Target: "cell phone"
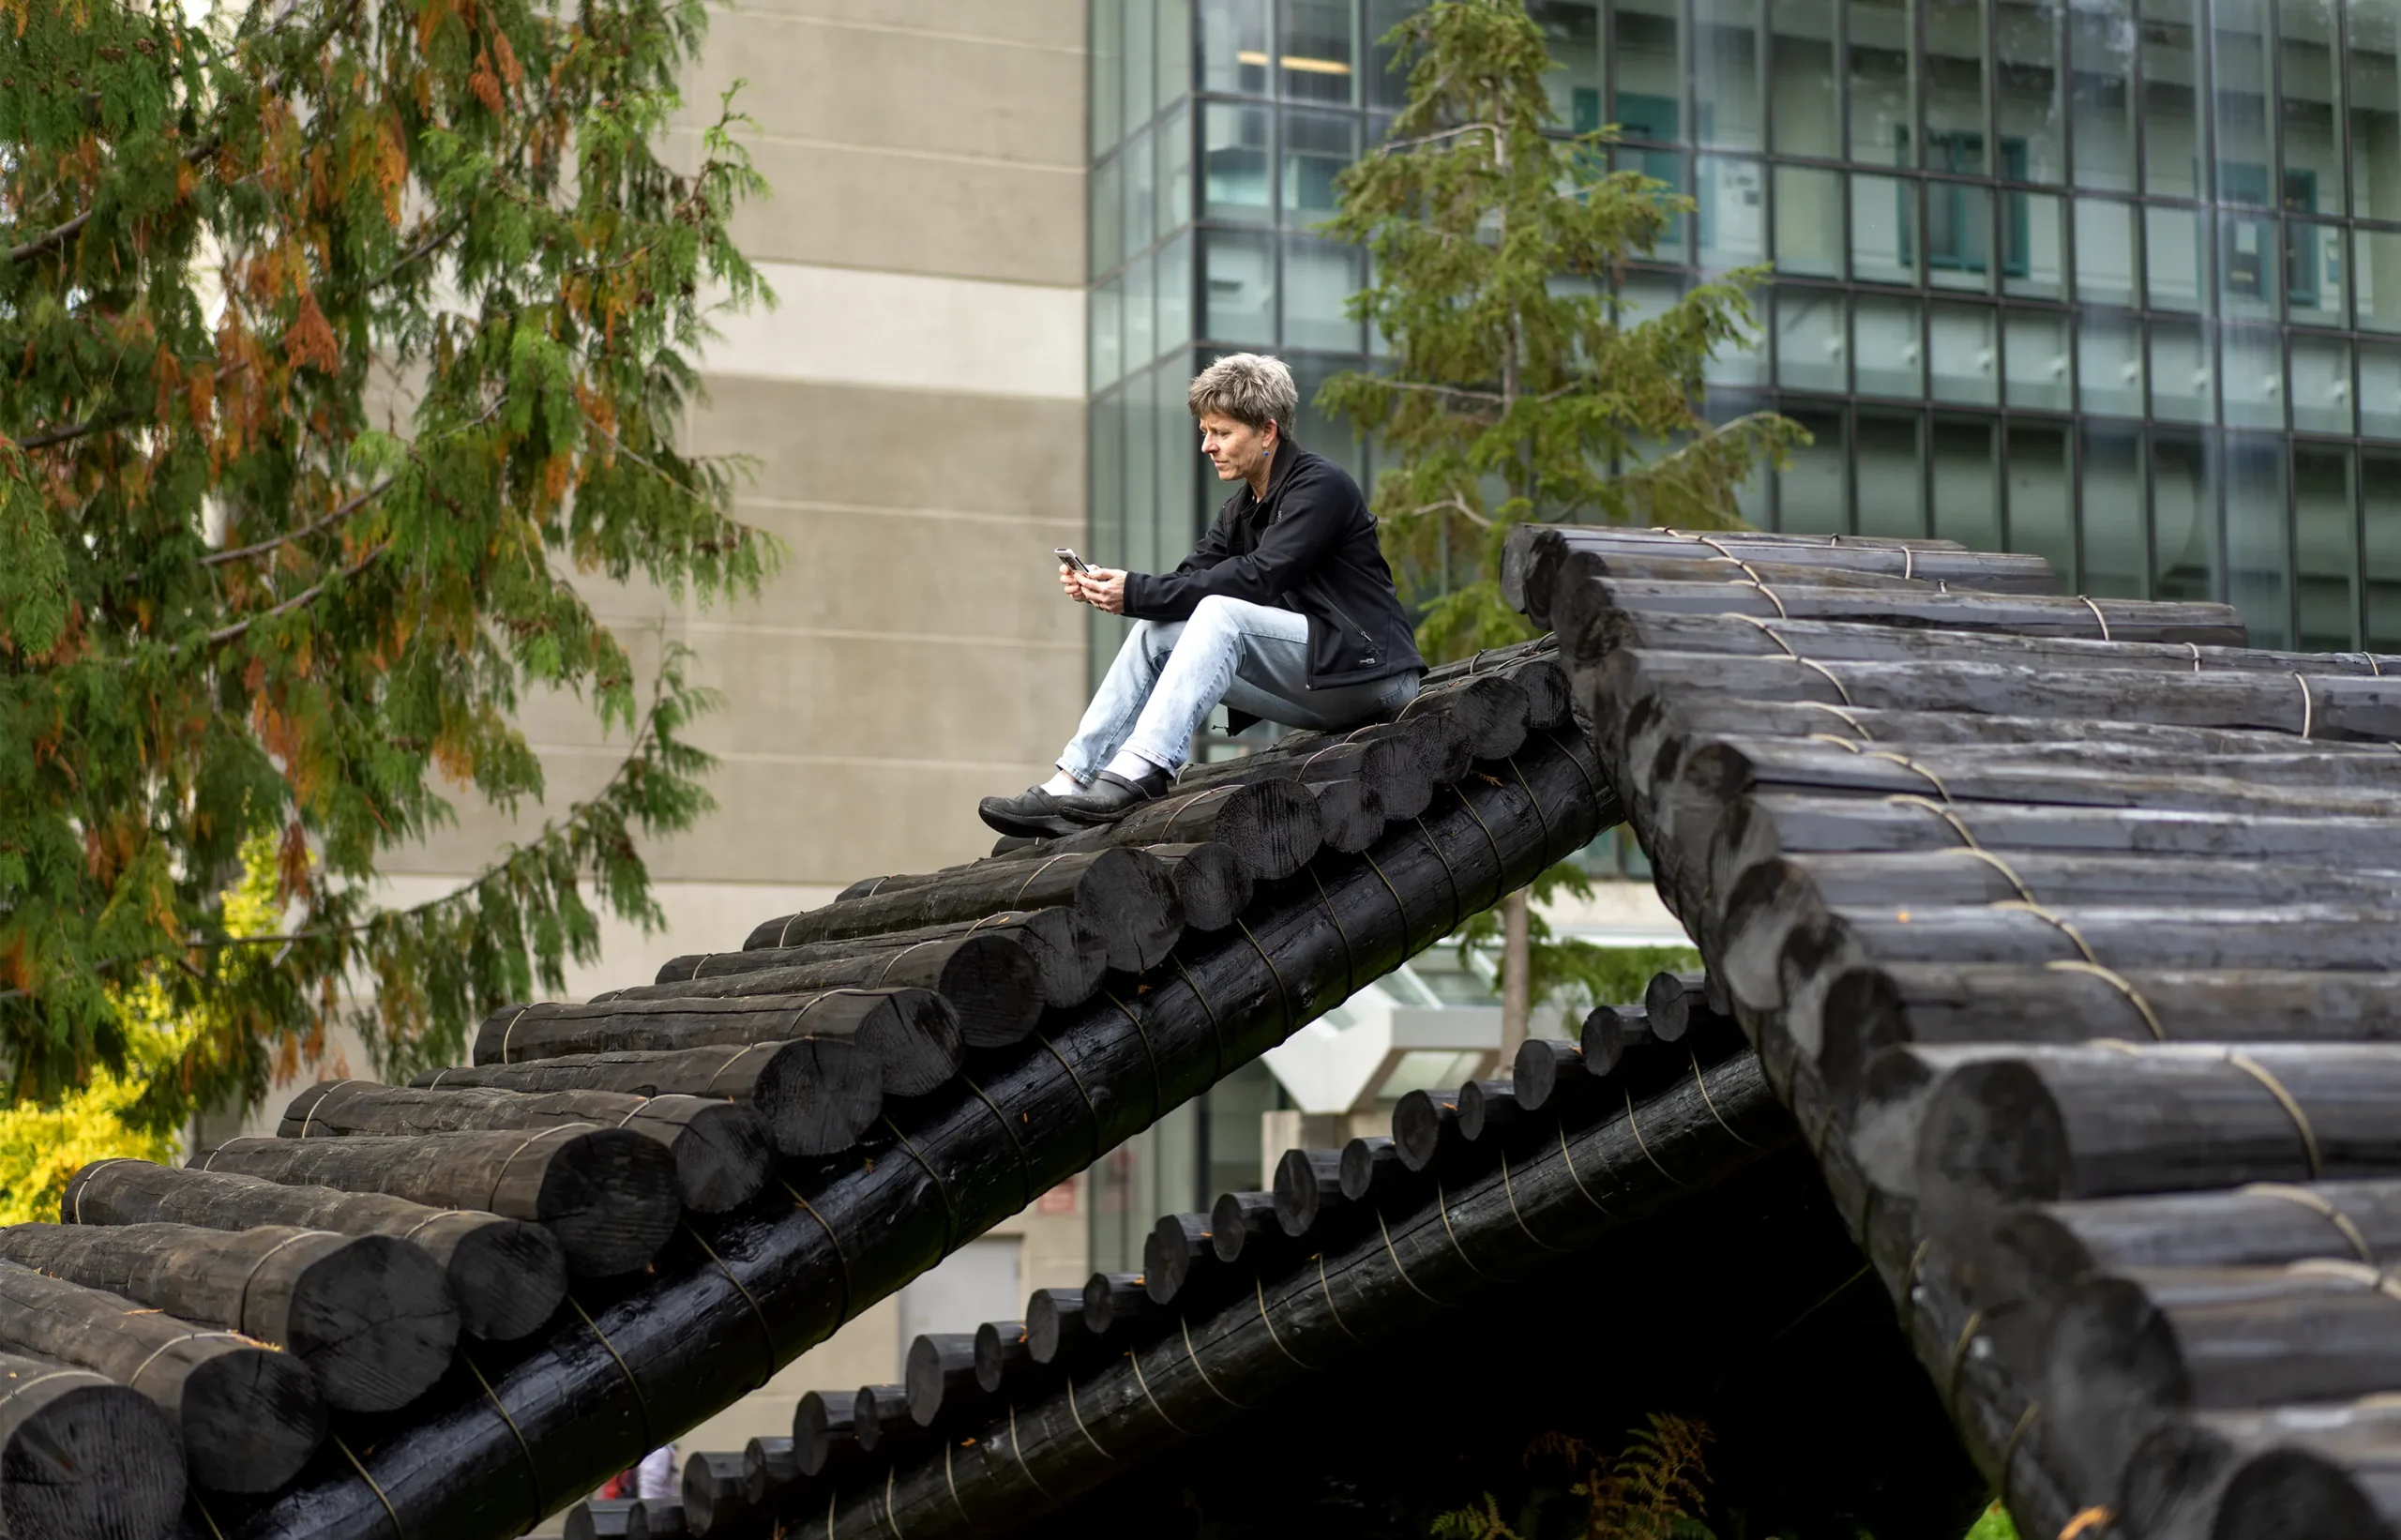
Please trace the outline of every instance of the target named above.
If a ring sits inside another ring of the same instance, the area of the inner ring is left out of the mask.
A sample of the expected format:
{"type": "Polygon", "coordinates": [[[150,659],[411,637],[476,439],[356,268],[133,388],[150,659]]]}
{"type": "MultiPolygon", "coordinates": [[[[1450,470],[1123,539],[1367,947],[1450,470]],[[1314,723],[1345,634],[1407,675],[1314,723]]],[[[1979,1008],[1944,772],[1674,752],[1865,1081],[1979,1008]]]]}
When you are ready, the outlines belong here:
{"type": "Polygon", "coordinates": [[[1054,548],[1054,554],[1063,566],[1080,573],[1088,573],[1093,569],[1072,548],[1054,548]]]}

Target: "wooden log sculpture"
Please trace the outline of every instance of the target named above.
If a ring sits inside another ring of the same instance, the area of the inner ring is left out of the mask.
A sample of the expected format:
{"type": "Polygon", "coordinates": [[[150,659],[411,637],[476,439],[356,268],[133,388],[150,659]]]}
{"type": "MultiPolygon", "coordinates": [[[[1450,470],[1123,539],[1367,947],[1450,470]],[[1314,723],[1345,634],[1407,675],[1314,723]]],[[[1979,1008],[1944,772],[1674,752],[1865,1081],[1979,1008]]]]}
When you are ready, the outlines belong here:
{"type": "Polygon", "coordinates": [[[269,1492],[296,1475],[325,1434],[327,1416],[311,1370],[295,1357],[229,1331],[201,1327],[143,1306],[123,1296],[55,1278],[11,1262],[0,1262],[0,1351],[45,1357],[100,1373],[148,1397],[172,1419],[180,1435],[192,1481],[217,1491],[269,1492]]]}
{"type": "Polygon", "coordinates": [[[1279,1158],[1273,1185],[1273,1207],[1278,1225],[1286,1235],[1297,1240],[1351,1207],[1341,1189],[1342,1152],[1336,1150],[1291,1149],[1279,1158]]]}
{"type": "Polygon", "coordinates": [[[422,1251],[386,1236],[348,1237],[282,1226],[229,1231],[166,1224],[111,1226],[25,1224],[0,1230],[0,1259],[127,1298],[188,1322],[230,1331],[281,1347],[313,1374],[325,1405],[342,1412],[389,1412],[415,1400],[448,1368],[458,1335],[458,1317],[441,1271],[422,1251]]]}
{"type": "MultiPolygon", "coordinates": [[[[1171,794],[1136,808],[1115,823],[1023,850],[1014,858],[1022,871],[1024,862],[1046,863],[1065,855],[1094,853],[1111,847],[1150,847],[1204,842],[1223,844],[1256,880],[1275,880],[1291,875],[1313,858],[1322,844],[1322,829],[1314,799],[1296,779],[1261,778],[1231,783],[1207,783],[1188,790],[1180,785],[1171,794]]],[[[1111,966],[1125,966],[1112,957],[1111,966]]],[[[1339,778],[1332,772],[1321,778],[1339,778]]]]}
{"type": "Polygon", "coordinates": [[[1591,1076],[1606,1076],[1613,1072],[1630,1049],[1656,1041],[1650,1027],[1646,1006],[1605,1004],[1593,1007],[1585,1018],[1578,1039],[1578,1055],[1581,1065],[1591,1076]]]}
{"type": "Polygon", "coordinates": [[[1364,779],[1353,778],[1306,785],[1318,803],[1323,847],[1341,853],[1354,854],[1372,847],[1393,817],[1379,793],[1364,779]]]}
{"type": "Polygon", "coordinates": [[[1033,958],[1017,939],[989,932],[970,933],[904,948],[626,989],[595,995],[591,1003],[801,995],[838,989],[886,989],[911,988],[930,990],[950,1004],[967,1046],[980,1048],[1005,1047],[1022,1040],[1037,1020],[1044,1004],[1042,981],[1033,958]]]}
{"type": "Polygon", "coordinates": [[[1598,1079],[1587,1071],[1580,1042],[1563,1039],[1530,1038],[1521,1044],[1512,1066],[1512,1083],[1518,1100],[1529,1111],[1562,1111],[1571,1098],[1586,1095],[1598,1079]]]}
{"type": "Polygon", "coordinates": [[[974,1410],[986,1399],[975,1374],[975,1333],[922,1334],[913,1340],[904,1360],[903,1378],[911,1418],[921,1427],[930,1428],[943,1421],[974,1410]]]}
{"type": "Polygon", "coordinates": [[[1004,1384],[1036,1367],[1030,1348],[1025,1321],[983,1322],[975,1334],[975,1366],[978,1387],[989,1397],[1001,1394],[1004,1384]]]}
{"type": "Polygon", "coordinates": [[[91,1163],[71,1178],[62,1199],[62,1218],[70,1225],[120,1226],[162,1222],[233,1232],[262,1226],[295,1227],[355,1236],[380,1235],[410,1243],[440,1266],[458,1307],[461,1331],[491,1341],[511,1341],[539,1328],[553,1315],[566,1290],[566,1263],[559,1242],[540,1226],[481,1212],[437,1208],[379,1194],[348,1192],[326,1186],[284,1185],[251,1176],[162,1167],[142,1160],[113,1158],[91,1163]]]}
{"type": "Polygon", "coordinates": [[[1460,1136],[1468,1141],[1481,1143],[1488,1139],[1513,1140],[1535,1125],[1534,1114],[1520,1102],[1511,1081],[1503,1078],[1470,1081],[1459,1087],[1457,1109],[1457,1124],[1460,1136]]]}
{"type": "Polygon", "coordinates": [[[921,1431],[911,1417],[905,1384],[872,1384],[860,1387],[853,1399],[853,1428],[862,1454],[891,1457],[919,1442],[917,1436],[921,1431]]]}
{"type": "Polygon", "coordinates": [[[404,1137],[360,1136],[323,1140],[242,1139],[230,1141],[204,1156],[200,1167],[286,1182],[385,1193],[418,1202],[472,1207],[541,1225],[558,1241],[570,1272],[597,1277],[627,1274],[647,1263],[672,1233],[681,1207],[673,1160],[657,1141],[623,1130],[570,1125],[529,1134],[461,1132],[404,1137]]]}
{"type": "Polygon", "coordinates": [[[701,1537],[731,1535],[739,1532],[757,1511],[749,1496],[747,1476],[743,1457],[740,1453],[697,1452],[686,1457],[680,1487],[681,1503],[688,1534],[701,1537]]]}
{"type": "Polygon", "coordinates": [[[787,1173],[795,1201],[760,1200],[727,1216],[696,1216],[636,1287],[576,1291],[582,1312],[563,1311],[547,1336],[453,1383],[408,1423],[337,1468],[325,1461],[268,1501],[216,1516],[225,1540],[262,1540],[330,1528],[465,1536],[515,1531],[638,1458],[656,1442],[648,1428],[693,1427],[871,1304],[1340,1000],[1592,839],[1615,808],[1588,739],[1566,732],[1531,736],[1508,762],[1460,782],[1418,822],[1393,826],[1365,858],[1315,862],[1310,881],[1256,896],[1240,929],[1192,938],[1138,997],[1125,992],[1052,1014],[1036,1041],[989,1054],[965,1080],[887,1112],[890,1123],[839,1160],[787,1173]]]}
{"type": "Polygon", "coordinates": [[[1276,1217],[1273,1192],[1225,1192],[1215,1201],[1210,1216],[1211,1244],[1219,1261],[1229,1266],[1248,1261],[1248,1265],[1258,1265],[1286,1248],[1288,1243],[1276,1217]]]}
{"type": "Polygon", "coordinates": [[[1157,1317],[1160,1312],[1145,1287],[1143,1274],[1095,1272],[1083,1287],[1082,1322],[1086,1330],[1106,1338],[1157,1317]]]}
{"type": "Polygon", "coordinates": [[[1444,715],[1465,732],[1473,760],[1504,761],[1525,742],[1533,704],[1526,689],[1507,674],[1482,674],[1423,690],[1399,715],[1404,724],[1427,716],[1444,715]]]}
{"type": "Polygon", "coordinates": [[[1412,1173],[1427,1171],[1464,1140],[1458,1123],[1458,1090],[1451,1088],[1439,1090],[1413,1090],[1400,1096],[1393,1111],[1393,1140],[1404,1167],[1412,1173]]]}
{"type": "Polygon", "coordinates": [[[1177,783],[1193,798],[1207,791],[1232,801],[1237,787],[1285,788],[1273,795],[1287,796],[1290,787],[1358,782],[1391,817],[1412,817],[1425,808],[1436,779],[1436,756],[1454,737],[1464,747],[1465,739],[1454,723],[1440,727],[1380,726],[1325,741],[1313,740],[1302,750],[1266,750],[1236,760],[1188,767],[1177,783]]]}
{"type": "MultiPolygon", "coordinates": [[[[1160,865],[1134,849],[1113,848],[1049,853],[1039,860],[980,862],[918,886],[866,897],[768,921],[752,931],[745,950],[835,941],[985,918],[997,913],[1058,905],[1072,906],[1101,931],[1110,966],[1135,973],[1162,961],[1185,926],[1170,874],[1160,865]]],[[[1195,819],[1182,831],[1168,826],[1164,802],[1141,808],[1117,827],[1144,817],[1158,824],[1132,842],[1144,844],[1215,839],[1244,847],[1235,830],[1195,819]]]]}
{"type": "Polygon", "coordinates": [[[1383,1136],[1364,1136],[1352,1139],[1343,1149],[1339,1166],[1340,1190],[1345,1200],[1354,1204],[1404,1185],[1410,1173],[1393,1139],[1383,1136]]]}
{"type": "Polygon", "coordinates": [[[878,1060],[887,1095],[925,1095],[953,1079],[963,1062],[964,1045],[955,1014],[945,1000],[929,990],[836,989],[813,993],[715,999],[635,1000],[580,1004],[554,1003],[505,1006],[484,1021],[475,1043],[474,1059],[479,1066],[615,1050],[664,1050],[788,1041],[814,1036],[849,1039],[878,1060]]]}
{"type": "Polygon", "coordinates": [[[582,1090],[538,1093],[494,1088],[423,1089],[352,1080],[322,1081],[303,1089],[288,1103],[278,1132],[282,1140],[515,1129],[543,1130],[577,1125],[624,1128],[652,1140],[667,1151],[673,1161],[679,1199],[686,1207],[702,1213],[726,1213],[757,1194],[768,1181],[774,1143],[764,1120],[748,1108],[729,1100],[677,1095],[645,1096],[618,1092],[582,1090]]]}
{"type": "Polygon", "coordinates": [[[859,1456],[854,1419],[855,1394],[829,1394],[814,1390],[806,1393],[796,1401],[792,1437],[794,1462],[804,1476],[813,1478],[830,1470],[839,1470],[859,1456]]]}
{"type": "Polygon", "coordinates": [[[1467,1304],[1498,1280],[1525,1276],[1559,1247],[1588,1244],[1605,1230],[1674,1200],[1683,1183],[1717,1180],[1782,1147],[1792,1136],[1749,1053],[1697,1074],[1689,1071],[1654,1099],[1568,1129],[1503,1178],[1498,1164],[1439,1197],[1430,1189],[1345,1239],[1292,1254],[1212,1311],[1185,1316],[1182,1327],[1125,1349],[1050,1395],[1014,1402],[930,1457],[874,1465],[869,1480],[831,1495],[831,1512],[797,1515],[805,1540],[866,1540],[870,1535],[997,1532],[1038,1522],[1101,1481],[1189,1439],[1222,1431],[1234,1417],[1321,1373],[1344,1353],[1384,1351],[1427,1327],[1444,1306],[1467,1304]]]}
{"type": "Polygon", "coordinates": [[[185,1457],[174,1422],[147,1397],[91,1371],[40,1357],[0,1351],[0,1532],[33,1540],[143,1540],[167,1533],[185,1500],[185,1457]]]}
{"type": "Polygon", "coordinates": [[[2364,1405],[2197,1412],[2161,1427],[2137,1446],[2122,1484],[2119,1510],[2131,1532],[2144,1536],[2222,1535],[2231,1540],[2267,1540],[2287,1533],[2359,1540],[2391,1533],[2394,1517],[2389,1474],[2401,1469],[2401,1414],[2389,1405],[2364,1405]]]}
{"type": "Polygon", "coordinates": [[[1055,906],[1047,909],[1004,912],[972,921],[798,945],[768,944],[737,952],[688,955],[672,959],[659,969],[657,981],[663,984],[696,978],[713,978],[769,968],[840,960],[856,956],[901,952],[974,933],[1016,942],[1034,964],[1046,1004],[1070,1007],[1092,997],[1108,965],[1106,939],[1097,926],[1072,907],[1055,906]]]}
{"type": "Polygon", "coordinates": [[[1098,1355],[1101,1336],[1087,1329],[1084,1321],[1085,1293],[1083,1289],[1037,1289],[1029,1297],[1025,1311],[1025,1339],[1029,1357],[1036,1366],[1071,1368],[1098,1355]]]}
{"type": "Polygon", "coordinates": [[[1208,1215],[1183,1214],[1161,1216],[1145,1238],[1140,1280],[1152,1302],[1161,1306],[1188,1306],[1205,1295],[1223,1271],[1214,1250],[1208,1215]]]}
{"type": "Polygon", "coordinates": [[[1709,1004],[1706,974],[1679,974],[1664,972],[1654,975],[1646,987],[1644,998],[1645,1019],[1651,1034],[1658,1041],[1671,1043],[1684,1039],[1692,1029],[1728,1020],[1709,1004]]]}
{"type": "Polygon", "coordinates": [[[744,1493],[753,1509],[763,1509],[778,1495],[795,1485],[803,1478],[793,1450],[793,1441],[788,1437],[755,1437],[747,1442],[743,1452],[744,1493]]]}
{"type": "Polygon", "coordinates": [[[458,1066],[422,1072],[411,1083],[427,1088],[491,1087],[526,1093],[585,1091],[626,1093],[639,1096],[680,1095],[725,1099],[749,1106],[764,1122],[777,1151],[790,1156],[823,1156],[853,1146],[880,1115],[883,1101],[882,1063],[850,1038],[812,1037],[785,1042],[559,1056],[517,1064],[458,1066]]]}

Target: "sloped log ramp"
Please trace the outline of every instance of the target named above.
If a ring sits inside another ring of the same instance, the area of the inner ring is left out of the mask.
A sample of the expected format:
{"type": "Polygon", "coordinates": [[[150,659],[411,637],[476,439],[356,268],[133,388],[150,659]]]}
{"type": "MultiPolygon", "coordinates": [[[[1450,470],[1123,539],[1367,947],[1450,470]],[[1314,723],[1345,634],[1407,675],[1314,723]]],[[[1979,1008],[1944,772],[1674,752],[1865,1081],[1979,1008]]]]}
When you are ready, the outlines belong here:
{"type": "Polygon", "coordinates": [[[327,1533],[473,1536],[514,1534],[737,1397],[873,1302],[1315,1016],[1588,841],[1617,816],[1589,744],[1567,732],[1532,737],[1499,773],[1447,788],[1420,821],[1395,826],[1365,856],[1320,855],[1307,881],[1260,897],[1238,929],[1188,938],[1135,996],[1105,993],[1080,1007],[1050,1012],[1026,1044],[991,1052],[949,1084],[887,1112],[883,1130],[815,1169],[787,1165],[770,1192],[728,1216],[689,1216],[641,1277],[574,1284],[569,1308],[550,1329],[506,1347],[474,1346],[420,1413],[346,1461],[320,1457],[298,1484],[259,1503],[210,1502],[210,1517],[224,1540],[327,1533]]]}

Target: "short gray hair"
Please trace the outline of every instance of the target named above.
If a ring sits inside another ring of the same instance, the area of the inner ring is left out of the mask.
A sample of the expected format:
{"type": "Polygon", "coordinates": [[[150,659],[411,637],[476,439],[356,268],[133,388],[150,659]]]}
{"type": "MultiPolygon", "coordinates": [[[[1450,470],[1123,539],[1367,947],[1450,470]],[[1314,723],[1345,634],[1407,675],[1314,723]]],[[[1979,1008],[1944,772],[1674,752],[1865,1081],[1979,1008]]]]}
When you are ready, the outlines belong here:
{"type": "Polygon", "coordinates": [[[1194,379],[1188,390],[1187,404],[1194,418],[1219,413],[1255,430],[1272,420],[1278,426],[1279,437],[1290,437],[1298,400],[1297,387],[1289,368],[1278,358],[1254,354],[1233,354],[1215,361],[1194,379]]]}

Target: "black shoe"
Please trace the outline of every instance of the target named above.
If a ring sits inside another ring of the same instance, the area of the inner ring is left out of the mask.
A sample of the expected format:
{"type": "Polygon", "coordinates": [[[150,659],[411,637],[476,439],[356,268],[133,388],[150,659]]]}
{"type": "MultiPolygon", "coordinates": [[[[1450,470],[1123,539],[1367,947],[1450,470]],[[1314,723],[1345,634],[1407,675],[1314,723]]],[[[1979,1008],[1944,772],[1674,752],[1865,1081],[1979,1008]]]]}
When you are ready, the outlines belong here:
{"type": "Polygon", "coordinates": [[[984,823],[1004,835],[1042,838],[1058,838],[1079,832],[1082,826],[1061,818],[1057,799],[1037,785],[1014,797],[986,797],[979,802],[978,813],[984,823]]]}
{"type": "Polygon", "coordinates": [[[1051,799],[1058,815],[1073,823],[1091,827],[1113,823],[1136,808],[1167,794],[1173,788],[1173,778],[1164,770],[1154,767],[1138,779],[1130,779],[1103,769],[1089,788],[1077,793],[1051,799]]]}

